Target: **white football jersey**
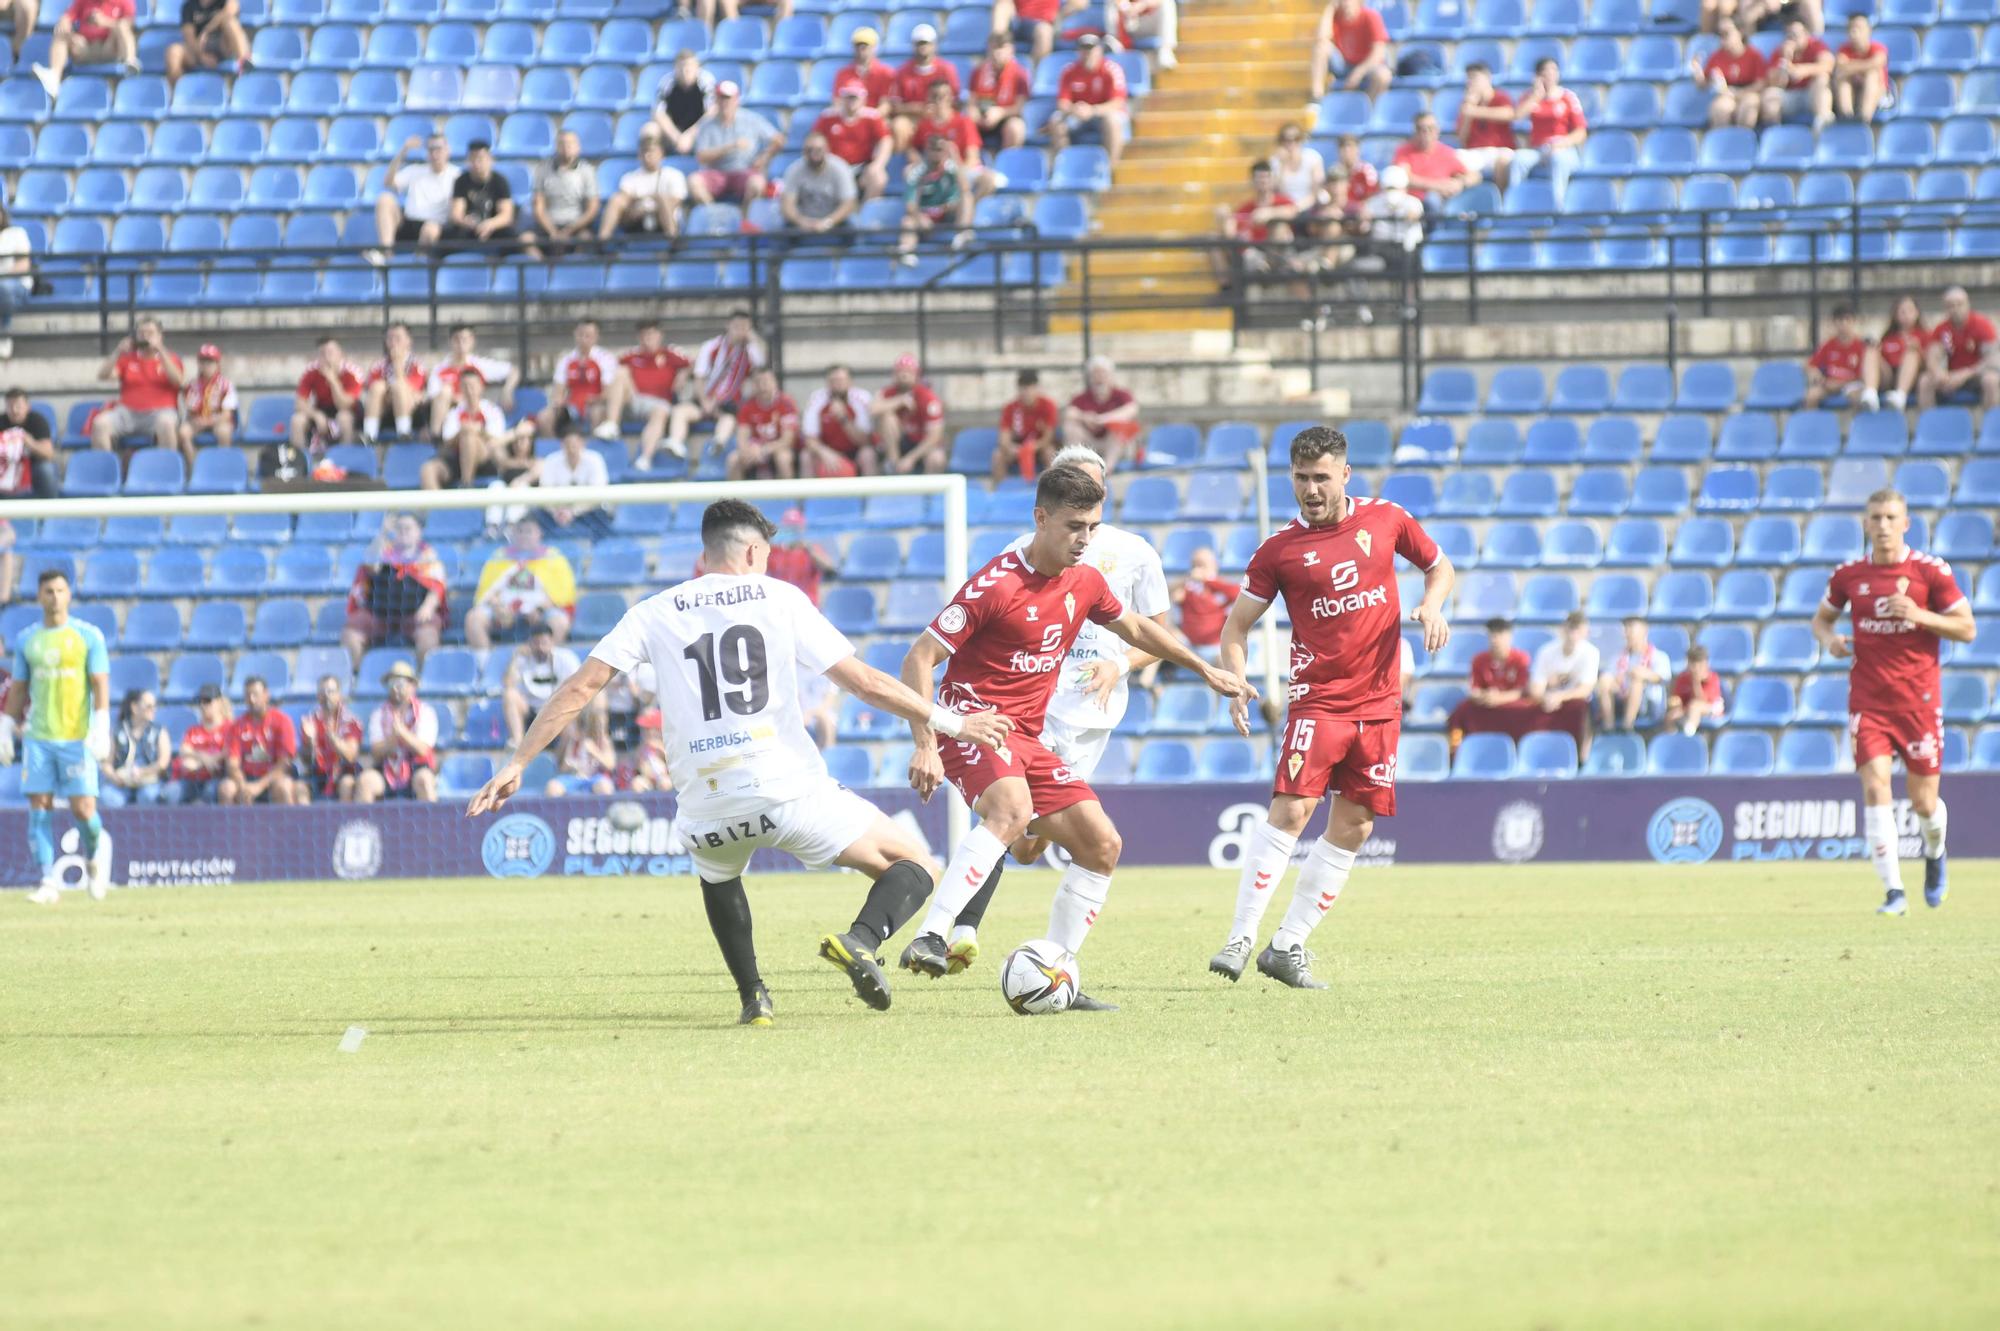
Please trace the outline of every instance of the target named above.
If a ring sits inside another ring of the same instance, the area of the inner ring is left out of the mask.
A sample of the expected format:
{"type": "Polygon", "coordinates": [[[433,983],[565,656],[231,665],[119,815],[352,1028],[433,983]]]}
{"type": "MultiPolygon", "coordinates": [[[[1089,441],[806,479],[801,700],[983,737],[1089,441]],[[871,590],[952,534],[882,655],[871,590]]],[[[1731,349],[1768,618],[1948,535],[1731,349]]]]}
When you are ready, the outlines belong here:
{"type": "MultiPolygon", "coordinates": [[[[1092,538],[1081,562],[1100,571],[1117,600],[1128,610],[1148,618],[1167,612],[1170,602],[1160,557],[1144,536],[1104,523],[1092,538]]],[[[1128,645],[1105,627],[1089,621],[1077,637],[1065,661],[1058,687],[1048,705],[1048,713],[1081,730],[1108,729],[1117,725],[1125,713],[1129,698],[1129,677],[1116,685],[1107,708],[1098,708],[1081,685],[1081,670],[1090,662],[1128,653],[1128,645]]],[[[1033,540],[1030,532],[1009,545],[1008,550],[1021,551],[1033,540]]]]}
{"type": "Polygon", "coordinates": [[[804,727],[798,688],[799,673],[821,674],[855,652],[852,645],[794,585],[763,575],[707,574],[655,595],[629,610],[590,654],[616,670],[628,673],[649,662],[655,673],[669,767],[682,811],[689,819],[718,818],[749,813],[808,794],[828,779],[823,759],[804,727]]]}

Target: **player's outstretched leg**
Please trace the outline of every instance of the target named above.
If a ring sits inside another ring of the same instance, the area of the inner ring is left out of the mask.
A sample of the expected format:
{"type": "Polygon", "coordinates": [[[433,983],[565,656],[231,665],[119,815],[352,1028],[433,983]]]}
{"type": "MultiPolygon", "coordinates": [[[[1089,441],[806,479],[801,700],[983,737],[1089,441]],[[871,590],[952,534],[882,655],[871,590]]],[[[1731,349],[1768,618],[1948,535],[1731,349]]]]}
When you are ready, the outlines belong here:
{"type": "Polygon", "coordinates": [[[743,1005],[738,1024],[753,1026],[770,1026],[773,1021],[773,1009],[770,995],[759,974],[754,950],[751,913],[741,876],[719,882],[702,881],[703,901],[709,924],[737,987],[743,1005]]]}
{"type": "Polygon", "coordinates": [[[1222,949],[1210,960],[1209,971],[1237,982],[1251,958],[1263,916],[1285,876],[1299,835],[1317,802],[1286,795],[1275,796],[1269,816],[1251,830],[1243,853],[1235,910],[1229,935],[1222,949]]]}
{"type": "MultiPolygon", "coordinates": [[[[1122,840],[1100,804],[1093,798],[1039,819],[1033,831],[1067,850],[1072,858],[1052,902],[1047,937],[1072,954],[1079,951],[1107,900],[1111,878],[1122,851],[1122,840]]],[[[1115,1011],[1117,1007],[1078,992],[1067,1011],[1115,1011]]]]}
{"type": "Polygon", "coordinates": [[[963,837],[944,870],[916,938],[905,949],[899,963],[905,968],[936,979],[950,970],[945,935],[1003,857],[1008,844],[1023,834],[1033,813],[1028,783],[1024,777],[1010,776],[995,781],[980,794],[973,807],[981,822],[963,837]]]}
{"type": "Polygon", "coordinates": [[[891,993],[877,954],[887,939],[911,918],[935,885],[929,867],[915,859],[903,859],[893,864],[876,879],[862,907],[847,932],[822,939],[820,957],[845,970],[862,1002],[879,1011],[891,1007],[891,993]]]}

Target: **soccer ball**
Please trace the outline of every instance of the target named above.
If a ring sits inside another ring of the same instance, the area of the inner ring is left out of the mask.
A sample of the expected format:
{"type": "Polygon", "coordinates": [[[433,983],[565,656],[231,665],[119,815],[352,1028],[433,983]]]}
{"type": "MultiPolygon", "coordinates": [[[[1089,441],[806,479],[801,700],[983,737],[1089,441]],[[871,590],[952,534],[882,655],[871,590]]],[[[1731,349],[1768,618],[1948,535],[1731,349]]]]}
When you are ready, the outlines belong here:
{"type": "Polygon", "coordinates": [[[644,806],[634,801],[626,800],[613,803],[606,811],[606,819],[615,830],[626,832],[633,832],[645,827],[648,821],[648,815],[644,806]]]}
{"type": "Polygon", "coordinates": [[[1076,957],[1052,940],[1037,940],[1024,943],[1008,955],[1000,971],[1000,982],[1003,995],[1011,1008],[1019,1015],[1036,1015],[1062,1012],[1068,1008],[1078,992],[1080,974],[1076,957]]]}

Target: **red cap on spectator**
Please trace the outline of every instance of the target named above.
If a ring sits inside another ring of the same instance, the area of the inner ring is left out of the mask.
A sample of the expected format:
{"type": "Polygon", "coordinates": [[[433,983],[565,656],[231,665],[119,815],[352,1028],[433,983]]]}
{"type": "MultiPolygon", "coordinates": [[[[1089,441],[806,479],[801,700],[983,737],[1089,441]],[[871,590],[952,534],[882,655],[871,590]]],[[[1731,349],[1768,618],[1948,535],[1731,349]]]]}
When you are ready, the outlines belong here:
{"type": "Polygon", "coordinates": [[[916,371],[919,367],[919,363],[914,354],[904,353],[895,360],[893,367],[896,371],[916,371]]]}
{"type": "Polygon", "coordinates": [[[220,360],[223,354],[217,344],[207,343],[201,345],[198,350],[198,359],[220,360]]]}

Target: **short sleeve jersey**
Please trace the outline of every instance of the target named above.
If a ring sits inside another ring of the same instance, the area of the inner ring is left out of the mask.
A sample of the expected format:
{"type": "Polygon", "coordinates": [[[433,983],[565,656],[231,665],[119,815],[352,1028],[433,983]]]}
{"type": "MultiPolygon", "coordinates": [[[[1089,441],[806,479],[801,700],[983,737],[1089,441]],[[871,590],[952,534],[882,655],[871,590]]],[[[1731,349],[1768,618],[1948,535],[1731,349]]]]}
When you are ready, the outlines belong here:
{"type": "Polygon", "coordinates": [[[1865,559],[1845,563],[1831,573],[1824,603],[1835,611],[1851,607],[1853,662],[1850,678],[1850,712],[1859,715],[1931,714],[1941,707],[1938,634],[1884,614],[1882,605],[1891,595],[1907,595],[1918,608],[1944,614],[1965,599],[1945,560],[1906,548],[1903,559],[1884,565],[1865,559]]]}
{"type": "Polygon", "coordinates": [[[999,416],[1001,428],[1018,443],[1031,439],[1044,440],[1051,438],[1059,424],[1060,411],[1053,399],[1038,395],[1031,403],[1022,403],[1018,397],[1011,399],[1002,407],[999,416]]]}
{"type": "Polygon", "coordinates": [[[754,812],[810,794],[826,780],[826,766],[804,725],[797,688],[801,669],[817,676],[855,653],[852,645],[795,586],[764,575],[707,574],[655,595],[631,609],[590,655],[625,674],[649,662],[656,673],[668,763],[682,809],[694,818],[726,817],[754,812]]]}
{"type": "Polygon", "coordinates": [[[1763,82],[1768,72],[1768,61],[1756,47],[1746,45],[1742,52],[1733,54],[1719,48],[1710,55],[1704,65],[1704,74],[1711,79],[1719,72],[1726,85],[1732,87],[1744,87],[1763,82]]]}
{"type": "Polygon", "coordinates": [[[747,395],[739,401],[737,416],[739,429],[761,444],[769,445],[778,441],[789,426],[795,438],[800,424],[800,412],[795,402],[787,395],[781,393],[767,404],[754,395],[747,395]]]}
{"type": "Polygon", "coordinates": [[[1826,379],[1833,382],[1846,382],[1860,379],[1867,348],[1866,340],[1858,337],[1847,341],[1829,337],[1810,359],[1809,364],[1826,379]]]}
{"type": "Polygon", "coordinates": [[[1282,595],[1293,623],[1288,695],[1294,714],[1357,721],[1384,720],[1400,716],[1399,642],[1402,613],[1394,566],[1397,554],[1426,572],[1441,559],[1439,548],[1414,517],[1395,503],[1350,496],[1348,514],[1336,523],[1315,527],[1297,518],[1265,539],[1249,561],[1244,593],[1268,604],[1282,595]]]}
{"type": "Polygon", "coordinates": [[[831,112],[820,115],[813,125],[813,131],[827,138],[829,154],[851,165],[859,165],[871,160],[878,146],[891,135],[883,115],[869,107],[863,107],[853,119],[847,119],[831,112]]]}
{"type": "Polygon", "coordinates": [[[897,101],[921,106],[926,102],[930,87],[942,81],[952,89],[954,103],[958,100],[961,90],[961,83],[957,68],[948,61],[934,57],[927,68],[912,57],[896,70],[894,90],[897,101]]]}
{"type": "Polygon", "coordinates": [[[1680,700],[1685,705],[1690,705],[1696,700],[1697,694],[1712,708],[1719,708],[1722,700],[1721,678],[1712,671],[1706,674],[1699,685],[1695,683],[1690,671],[1684,670],[1673,679],[1670,691],[1672,696],[1680,700]]]}
{"type": "MultiPolygon", "coordinates": [[[[1461,112],[1459,134],[1462,147],[1469,150],[1496,148],[1513,148],[1516,142],[1515,130],[1511,121],[1466,118],[1461,112]]],[[[1511,111],[1515,104],[1507,92],[1495,88],[1483,109],[1492,110],[1505,109],[1511,111]]]]}
{"type": "Polygon", "coordinates": [[[332,412],[337,408],[333,386],[337,380],[340,391],[351,399],[358,398],[363,389],[363,380],[357,367],[344,363],[333,376],[329,376],[322,365],[315,363],[302,373],[296,391],[298,396],[310,400],[315,408],[322,412],[332,412]]]}
{"type": "Polygon", "coordinates": [[[1490,651],[1483,652],[1475,658],[1470,669],[1470,688],[1503,691],[1525,690],[1530,677],[1531,663],[1528,654],[1520,648],[1512,648],[1504,660],[1496,661],[1490,651]]]}
{"type": "Polygon", "coordinates": [[[1386,24],[1379,12],[1363,6],[1350,18],[1344,18],[1336,11],[1329,23],[1329,39],[1348,67],[1356,66],[1368,58],[1378,45],[1388,42],[1386,24]]]}
{"type": "Polygon", "coordinates": [[[607,384],[616,377],[619,361],[611,352],[601,347],[593,347],[586,355],[573,348],[556,361],[554,379],[562,388],[566,403],[574,410],[582,410],[602,394],[607,384]]]}
{"type": "Polygon", "coordinates": [[[1930,331],[1927,344],[1942,347],[1946,356],[1948,370],[1960,370],[1970,368],[1984,359],[2000,337],[1991,321],[1980,313],[1969,313],[1963,324],[1955,324],[1948,319],[1942,320],[1930,331]]]}
{"type": "Polygon", "coordinates": [[[1927,345],[1927,332],[1919,326],[1910,329],[1894,328],[1884,334],[1879,340],[1878,348],[1882,362],[1893,369],[1899,367],[1906,353],[1914,352],[1921,357],[1927,345]]]}
{"type": "Polygon", "coordinates": [[[1068,652],[1086,623],[1108,623],[1121,617],[1124,611],[1101,572],[1082,562],[1051,576],[1038,573],[1021,554],[1008,550],[991,561],[959,589],[926,629],[950,654],[939,696],[944,706],[962,712],[993,708],[1008,716],[1023,734],[1038,738],[1068,652]]]}
{"type": "Polygon", "coordinates": [[[618,359],[631,375],[635,392],[639,395],[668,400],[672,399],[678,376],[692,365],[692,359],[678,346],[665,346],[650,352],[636,345],[628,350],[618,359]]]}
{"type": "Polygon", "coordinates": [[[1529,144],[1533,147],[1538,147],[1554,139],[1588,127],[1586,117],[1580,100],[1570,89],[1562,88],[1554,96],[1541,98],[1530,111],[1529,144]]]}
{"type": "MultiPolygon", "coordinates": [[[[1085,551],[1082,563],[1100,572],[1114,597],[1125,609],[1148,618],[1166,613],[1171,604],[1160,557],[1150,544],[1136,533],[1106,524],[1100,527],[1085,551]]],[[[1123,640],[1094,622],[1083,626],[1072,645],[1056,691],[1047,712],[1078,729],[1107,729],[1117,725],[1127,709],[1129,677],[1115,686],[1107,707],[1099,707],[1082,684],[1081,671],[1093,662],[1123,655],[1129,650],[1123,640]]],[[[1021,557],[1032,536],[1024,535],[1007,548],[1021,557]]]]}
{"type": "Polygon", "coordinates": [[[298,755],[297,734],[291,717],[279,708],[268,707],[260,718],[245,711],[231,722],[228,731],[228,750],[230,757],[239,763],[246,777],[255,780],[298,755]]]}
{"type": "Polygon", "coordinates": [[[1027,100],[1031,86],[1028,75],[1020,62],[1011,60],[1003,66],[996,66],[991,60],[982,60],[974,69],[970,81],[970,93],[976,102],[987,103],[1002,107],[1019,106],[1027,100]]]}
{"type": "Polygon", "coordinates": [[[1127,86],[1122,66],[1105,57],[1094,70],[1079,58],[1063,70],[1059,80],[1058,101],[1103,105],[1124,101],[1127,96],[1127,86]]]}
{"type": "Polygon", "coordinates": [[[29,739],[52,742],[75,742],[87,738],[91,708],[89,676],[108,673],[108,652],[100,629],[86,621],[72,618],[56,628],[34,623],[21,630],[16,639],[12,669],[14,680],[28,680],[30,691],[25,733],[29,739]]]}

